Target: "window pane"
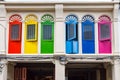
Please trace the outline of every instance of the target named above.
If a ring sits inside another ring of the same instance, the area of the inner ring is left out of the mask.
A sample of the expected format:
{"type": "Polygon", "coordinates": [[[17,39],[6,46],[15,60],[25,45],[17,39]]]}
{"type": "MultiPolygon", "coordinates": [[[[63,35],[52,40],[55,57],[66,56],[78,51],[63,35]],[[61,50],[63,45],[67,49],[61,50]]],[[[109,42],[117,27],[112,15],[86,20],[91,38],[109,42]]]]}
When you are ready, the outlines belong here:
{"type": "Polygon", "coordinates": [[[89,25],[85,25],[83,31],[84,29],[83,33],[84,31],[84,39],[87,40],[92,40],[93,36],[92,38],[92,26],[89,25]]]}
{"type": "Polygon", "coordinates": [[[52,38],[52,25],[44,25],[43,28],[43,39],[46,40],[51,40],[52,38]]]}
{"type": "Polygon", "coordinates": [[[35,24],[30,24],[32,25],[27,25],[27,39],[35,39],[35,24]]]}
{"type": "Polygon", "coordinates": [[[100,27],[100,38],[103,39],[110,38],[110,29],[109,24],[101,24],[100,27]]]}
{"type": "Polygon", "coordinates": [[[20,39],[19,38],[19,25],[15,24],[16,25],[12,25],[11,30],[11,39],[14,40],[20,39]]]}
{"type": "Polygon", "coordinates": [[[68,29],[68,40],[76,38],[76,28],[74,27],[77,27],[73,24],[69,24],[68,29]]]}

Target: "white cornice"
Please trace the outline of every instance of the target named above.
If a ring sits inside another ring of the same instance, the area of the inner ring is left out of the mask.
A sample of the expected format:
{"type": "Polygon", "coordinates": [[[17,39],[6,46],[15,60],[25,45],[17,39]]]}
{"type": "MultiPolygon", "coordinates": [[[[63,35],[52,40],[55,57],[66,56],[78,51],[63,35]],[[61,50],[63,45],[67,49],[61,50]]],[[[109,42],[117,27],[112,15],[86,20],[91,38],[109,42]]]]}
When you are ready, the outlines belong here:
{"type": "Polygon", "coordinates": [[[17,4],[25,5],[23,4],[27,5],[32,4],[111,4],[120,3],[117,1],[107,1],[93,2],[85,2],[81,1],[83,2],[79,1],[44,1],[32,2],[34,1],[30,2],[16,2],[18,1],[10,2],[4,1],[0,1],[0,4],[4,4],[8,5],[9,4],[10,5],[11,4],[15,5],[14,4],[16,5],[17,4]]]}

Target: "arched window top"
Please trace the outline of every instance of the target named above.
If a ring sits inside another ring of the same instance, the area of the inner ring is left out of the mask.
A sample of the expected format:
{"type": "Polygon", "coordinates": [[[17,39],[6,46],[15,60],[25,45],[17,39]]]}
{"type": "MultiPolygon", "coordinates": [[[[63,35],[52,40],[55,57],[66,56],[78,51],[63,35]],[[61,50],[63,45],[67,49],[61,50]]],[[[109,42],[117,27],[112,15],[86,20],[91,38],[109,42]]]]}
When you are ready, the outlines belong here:
{"type": "Polygon", "coordinates": [[[31,15],[27,15],[25,19],[26,22],[33,21],[37,21],[38,19],[36,15],[30,14],[31,15]]]}
{"type": "Polygon", "coordinates": [[[110,16],[109,18],[107,15],[103,15],[99,17],[99,22],[111,22],[110,16]]]}
{"type": "Polygon", "coordinates": [[[54,22],[54,20],[53,16],[49,15],[50,14],[46,14],[42,16],[41,21],[44,22],[54,22]]]}
{"type": "Polygon", "coordinates": [[[82,19],[82,23],[83,22],[87,20],[92,21],[90,22],[94,22],[94,20],[93,16],[89,15],[85,15],[82,19]]]}
{"type": "Polygon", "coordinates": [[[77,23],[78,19],[75,15],[68,15],[65,20],[67,21],[65,22],[72,21],[76,21],[77,23]]]}
{"type": "Polygon", "coordinates": [[[16,14],[15,14],[13,15],[9,18],[10,23],[11,22],[17,21],[20,22],[22,21],[22,17],[20,15],[16,14]]]}

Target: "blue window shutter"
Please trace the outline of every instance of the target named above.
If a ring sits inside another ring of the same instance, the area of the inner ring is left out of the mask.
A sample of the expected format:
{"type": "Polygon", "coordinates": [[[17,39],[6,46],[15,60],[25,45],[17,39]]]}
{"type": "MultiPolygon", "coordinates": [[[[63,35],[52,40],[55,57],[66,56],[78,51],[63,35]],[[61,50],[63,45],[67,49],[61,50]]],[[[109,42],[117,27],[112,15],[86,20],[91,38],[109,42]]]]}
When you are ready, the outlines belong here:
{"type": "Polygon", "coordinates": [[[78,41],[73,41],[73,53],[78,53],[79,52],[78,41]]]}
{"type": "Polygon", "coordinates": [[[67,39],[70,40],[77,38],[76,37],[76,23],[68,23],[67,28],[68,29],[67,32],[67,39]]]}
{"type": "Polygon", "coordinates": [[[83,52],[83,54],[94,54],[95,53],[95,44],[94,43],[96,43],[94,42],[94,22],[86,21],[82,23],[82,52],[83,52]],[[85,34],[85,31],[89,31],[89,34],[87,33],[85,34]],[[88,37],[85,37],[85,36],[88,36],[88,37]],[[86,26],[86,25],[88,25],[86,26]],[[84,34],[85,34],[85,35],[84,34]]]}
{"type": "Polygon", "coordinates": [[[66,41],[66,53],[68,53],[68,54],[73,52],[73,50],[72,41],[66,41]]]}

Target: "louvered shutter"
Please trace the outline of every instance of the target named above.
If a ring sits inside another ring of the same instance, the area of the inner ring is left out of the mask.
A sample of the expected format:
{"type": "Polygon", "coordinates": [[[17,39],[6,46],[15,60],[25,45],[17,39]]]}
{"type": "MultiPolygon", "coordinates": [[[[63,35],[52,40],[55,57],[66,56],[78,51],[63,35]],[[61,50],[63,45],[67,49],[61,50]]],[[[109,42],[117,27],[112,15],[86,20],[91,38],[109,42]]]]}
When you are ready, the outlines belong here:
{"type": "Polygon", "coordinates": [[[105,40],[110,39],[110,25],[108,24],[100,24],[100,40],[105,40]]]}
{"type": "Polygon", "coordinates": [[[46,40],[51,40],[52,38],[52,25],[44,25],[43,28],[43,39],[46,40]]]}
{"type": "Polygon", "coordinates": [[[67,31],[69,32],[67,34],[68,40],[71,40],[76,38],[76,24],[74,23],[69,23],[67,28],[69,29],[67,31]]]}
{"type": "Polygon", "coordinates": [[[29,24],[31,25],[27,25],[27,37],[28,41],[30,39],[35,39],[35,24],[29,24]]]}
{"type": "Polygon", "coordinates": [[[19,24],[15,24],[11,26],[11,37],[10,35],[11,40],[19,40],[20,38],[20,29],[19,24]]]}
{"type": "Polygon", "coordinates": [[[91,25],[86,25],[83,27],[84,29],[83,28],[84,32],[83,30],[84,40],[92,40],[93,38],[92,34],[93,36],[92,27],[91,25]]]}

